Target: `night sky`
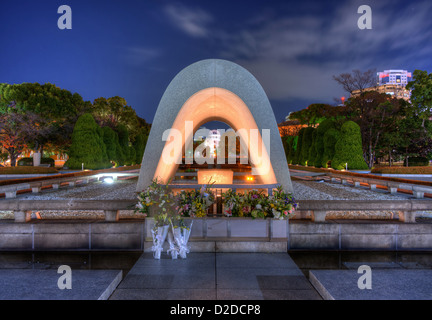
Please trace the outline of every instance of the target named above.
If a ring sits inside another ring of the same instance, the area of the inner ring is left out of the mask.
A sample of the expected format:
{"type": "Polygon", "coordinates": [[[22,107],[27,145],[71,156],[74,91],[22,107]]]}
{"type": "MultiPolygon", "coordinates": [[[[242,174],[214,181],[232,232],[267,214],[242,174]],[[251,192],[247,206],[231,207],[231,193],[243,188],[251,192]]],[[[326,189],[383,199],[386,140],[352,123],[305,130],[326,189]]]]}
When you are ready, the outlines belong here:
{"type": "Polygon", "coordinates": [[[0,82],[13,83],[31,82],[50,83],[79,94],[86,100],[92,101],[99,97],[123,96],[139,115],[151,123],[158,104],[167,86],[175,75],[190,64],[203,59],[217,58],[230,60],[246,68],[259,80],[270,100],[278,123],[290,112],[299,110],[312,103],[335,103],[335,99],[347,95],[331,77],[355,69],[365,70],[404,69],[411,71],[418,69],[432,71],[432,1],[385,0],[373,1],[310,1],[268,1],[219,0],[215,1],[77,0],[16,0],[10,1],[0,0],[0,82]],[[72,30],[61,30],[57,27],[58,7],[65,4],[72,8],[72,30]],[[360,30],[356,24],[360,16],[357,12],[359,5],[369,5],[372,10],[372,30],[360,30]]]}

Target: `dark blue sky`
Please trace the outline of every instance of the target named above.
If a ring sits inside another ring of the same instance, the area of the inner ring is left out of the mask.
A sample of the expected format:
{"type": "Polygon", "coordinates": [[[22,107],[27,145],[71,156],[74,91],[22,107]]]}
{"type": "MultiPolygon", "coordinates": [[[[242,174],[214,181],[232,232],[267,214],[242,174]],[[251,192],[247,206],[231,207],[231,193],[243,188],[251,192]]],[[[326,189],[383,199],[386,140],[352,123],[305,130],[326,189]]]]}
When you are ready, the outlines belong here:
{"type": "Polygon", "coordinates": [[[123,96],[139,115],[151,123],[159,101],[169,83],[176,74],[191,63],[208,58],[219,58],[233,61],[248,69],[263,86],[272,104],[277,121],[281,122],[289,112],[301,109],[312,103],[334,103],[334,99],[346,95],[331,76],[354,70],[383,69],[432,70],[432,3],[428,1],[381,0],[377,1],[320,1],[316,0],[290,1],[220,0],[216,1],[76,0],[18,0],[10,1],[0,0],[0,82],[13,83],[31,82],[50,83],[79,94],[91,101],[99,97],[123,96]],[[360,30],[357,26],[358,6],[368,4],[372,9],[372,30],[360,30]],[[65,4],[72,8],[72,30],[61,30],[57,28],[58,7],[65,4]]]}

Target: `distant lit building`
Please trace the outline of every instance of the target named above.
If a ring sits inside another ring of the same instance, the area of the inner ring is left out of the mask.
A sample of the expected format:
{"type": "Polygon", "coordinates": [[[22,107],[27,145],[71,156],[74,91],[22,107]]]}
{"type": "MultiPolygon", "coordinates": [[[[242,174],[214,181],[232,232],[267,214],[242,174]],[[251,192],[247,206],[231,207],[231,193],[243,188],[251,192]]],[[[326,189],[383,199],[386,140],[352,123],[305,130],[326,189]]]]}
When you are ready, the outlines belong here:
{"type": "MultiPolygon", "coordinates": [[[[208,149],[209,153],[214,155],[215,157],[216,155],[216,151],[219,145],[219,143],[221,139],[221,135],[219,131],[220,130],[210,130],[204,127],[202,127],[195,133],[194,137],[194,141],[197,142],[203,141],[204,145],[209,148],[208,149]]],[[[199,151],[196,151],[195,155],[197,156],[201,156],[199,151]]]]}
{"type": "Polygon", "coordinates": [[[408,70],[385,70],[385,71],[377,73],[378,79],[378,86],[385,85],[400,85],[405,87],[408,83],[408,82],[412,80],[412,73],[407,71],[408,70]]]}
{"type": "MultiPolygon", "coordinates": [[[[394,97],[399,99],[403,99],[409,101],[411,94],[410,90],[406,90],[406,86],[412,79],[412,73],[405,70],[385,70],[382,72],[377,72],[377,86],[364,89],[364,91],[375,91],[388,94],[394,97]]],[[[360,90],[356,90],[352,92],[352,96],[360,95],[360,90]]]]}

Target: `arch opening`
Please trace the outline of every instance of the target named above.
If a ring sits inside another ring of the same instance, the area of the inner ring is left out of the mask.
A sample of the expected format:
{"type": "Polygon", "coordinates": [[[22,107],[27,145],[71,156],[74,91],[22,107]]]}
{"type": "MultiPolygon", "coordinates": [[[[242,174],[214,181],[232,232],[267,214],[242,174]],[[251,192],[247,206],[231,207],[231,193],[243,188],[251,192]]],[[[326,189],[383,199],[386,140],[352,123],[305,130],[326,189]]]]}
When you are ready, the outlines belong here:
{"type": "Polygon", "coordinates": [[[251,163],[256,174],[260,176],[262,183],[279,184],[288,192],[293,192],[289,171],[280,135],[271,105],[262,87],[252,74],[240,66],[229,61],[217,59],[207,59],[191,64],[176,75],[167,88],[162,97],[155,115],[144,154],[136,191],[140,192],[150,185],[155,177],[162,177],[168,179],[174,175],[182,159],[182,155],[191,143],[194,130],[210,121],[222,121],[231,127],[246,143],[251,163]],[[176,161],[173,165],[161,163],[161,159],[164,155],[176,161]],[[250,144],[251,137],[256,138],[258,142],[250,144]],[[179,138],[179,143],[169,143],[177,137],[179,138]],[[266,148],[261,148],[263,141],[266,148]],[[254,132],[255,136],[248,133],[254,132]]]}
{"type": "MultiPolygon", "coordinates": [[[[153,178],[161,181],[165,183],[174,177],[179,165],[183,163],[183,154],[185,154],[185,163],[192,163],[194,159],[189,158],[194,134],[201,126],[210,121],[217,121],[224,122],[234,130],[236,135],[240,138],[241,147],[243,154],[251,164],[252,170],[252,174],[256,176],[259,183],[266,184],[276,184],[277,180],[273,170],[270,158],[270,147],[269,138],[265,144],[265,127],[261,131],[247,105],[235,94],[227,89],[213,87],[201,90],[190,97],[181,108],[172,126],[169,131],[165,136],[166,140],[162,155],[159,161],[153,178]]],[[[212,160],[210,156],[204,160],[212,160]]]]}

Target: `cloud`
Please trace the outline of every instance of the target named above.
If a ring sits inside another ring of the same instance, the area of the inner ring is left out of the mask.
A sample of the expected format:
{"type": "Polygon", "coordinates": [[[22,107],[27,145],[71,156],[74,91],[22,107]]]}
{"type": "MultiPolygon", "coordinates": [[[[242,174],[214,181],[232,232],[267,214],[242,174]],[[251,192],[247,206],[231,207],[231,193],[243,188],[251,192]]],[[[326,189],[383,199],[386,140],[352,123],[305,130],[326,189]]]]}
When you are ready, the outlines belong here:
{"type": "Polygon", "coordinates": [[[150,48],[137,46],[132,46],[134,47],[128,47],[124,49],[123,54],[128,63],[135,66],[141,66],[153,59],[159,55],[159,50],[154,48],[150,48]]]}
{"type": "Polygon", "coordinates": [[[220,53],[223,57],[241,64],[254,74],[261,83],[271,99],[304,99],[321,100],[331,103],[334,97],[343,93],[331,76],[350,71],[354,69],[365,70],[379,68],[405,68],[414,61],[423,62],[430,60],[431,48],[428,44],[432,31],[432,21],[429,17],[432,7],[429,2],[421,2],[412,7],[400,1],[381,1],[371,4],[373,20],[373,30],[360,30],[357,25],[357,21],[360,16],[356,11],[363,1],[351,0],[327,9],[326,15],[305,13],[294,16],[277,16],[271,20],[254,19],[259,22],[256,26],[235,33],[219,32],[220,41],[223,45],[220,53]]]}
{"type": "Polygon", "coordinates": [[[197,8],[190,8],[180,4],[169,4],[164,7],[164,12],[172,24],[188,35],[196,38],[209,37],[209,32],[208,25],[213,21],[213,17],[209,13],[204,10],[197,8]]]}
{"type": "Polygon", "coordinates": [[[432,48],[429,44],[432,33],[432,20],[429,16],[432,11],[432,3],[428,1],[415,1],[391,0],[369,1],[372,11],[372,30],[360,30],[356,24],[360,16],[357,11],[358,7],[364,4],[364,0],[351,0],[343,2],[335,1],[299,3],[285,12],[270,7],[261,9],[249,15],[247,21],[227,21],[204,10],[178,4],[164,6],[164,12],[172,24],[189,36],[206,40],[213,53],[218,57],[237,62],[254,74],[263,86],[270,99],[279,100],[311,100],[332,103],[334,98],[345,94],[342,89],[333,79],[333,75],[350,72],[354,69],[366,70],[375,69],[407,68],[415,63],[420,67],[430,62],[432,48]]]}

